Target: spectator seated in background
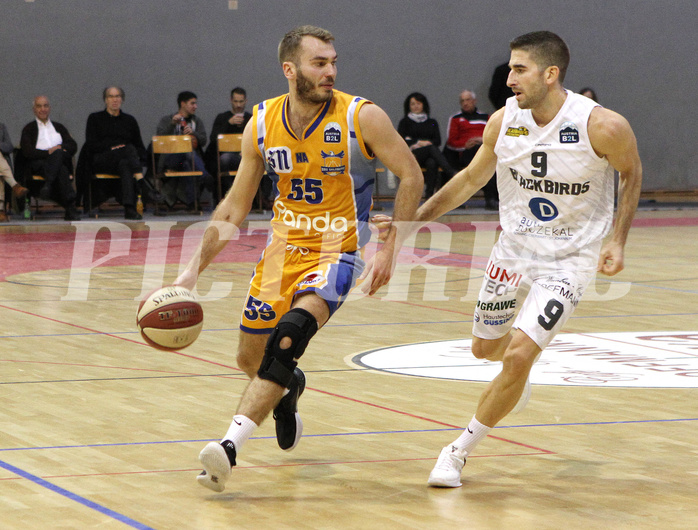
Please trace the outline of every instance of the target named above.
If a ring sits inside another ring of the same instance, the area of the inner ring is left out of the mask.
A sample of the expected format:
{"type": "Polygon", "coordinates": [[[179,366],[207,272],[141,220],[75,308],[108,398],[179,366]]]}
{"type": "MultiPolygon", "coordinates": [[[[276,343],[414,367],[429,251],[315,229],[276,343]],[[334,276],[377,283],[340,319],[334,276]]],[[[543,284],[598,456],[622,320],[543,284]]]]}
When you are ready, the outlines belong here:
{"type": "Polygon", "coordinates": [[[441,142],[441,138],[437,121],[429,116],[430,107],[427,98],[421,93],[415,92],[407,96],[404,102],[404,116],[398,124],[398,132],[407,143],[420,166],[425,169],[425,194],[427,198],[432,196],[439,182],[439,167],[442,171],[445,181],[449,180],[455,173],[438,147],[441,142]]]}
{"type": "Polygon", "coordinates": [[[72,158],[77,153],[77,144],[68,131],[66,127],[57,122],[52,122],[49,117],[51,109],[50,102],[46,96],[39,96],[34,99],[33,108],[35,119],[24,127],[21,134],[20,145],[22,157],[26,163],[24,170],[24,175],[39,175],[43,177],[44,182],[39,193],[42,198],[55,201],[65,209],[65,220],[79,220],[80,216],[75,208],[76,196],[72,158]]]}
{"type": "MultiPolygon", "coordinates": [[[[450,117],[448,124],[448,134],[446,144],[443,151],[446,158],[455,170],[460,170],[469,165],[483,141],[482,137],[489,115],[478,112],[476,105],[477,101],[475,92],[471,90],[463,90],[460,95],[460,104],[461,112],[450,117]]],[[[485,196],[485,207],[489,210],[498,210],[498,195],[496,177],[494,176],[483,189],[485,196]]]]}
{"type": "MultiPolygon", "coordinates": [[[[253,115],[245,109],[247,101],[246,92],[242,87],[236,87],[231,91],[230,98],[231,110],[218,114],[214,121],[210,137],[210,141],[206,153],[206,160],[210,161],[214,164],[207,166],[211,174],[217,171],[217,163],[216,159],[217,151],[217,138],[219,134],[242,134],[247,123],[253,115]]],[[[221,156],[221,170],[226,171],[234,171],[238,169],[241,157],[239,153],[223,153],[221,156]]]]}
{"type": "MultiPolygon", "coordinates": [[[[114,194],[125,210],[124,219],[135,220],[143,219],[136,209],[137,194],[152,201],[162,200],[160,196],[143,174],[143,167],[146,162],[146,151],[141,136],[139,125],[134,117],[122,111],[121,107],[125,98],[125,93],[120,87],[112,86],[104,89],[103,94],[105,110],[90,114],[87,121],[85,146],[92,173],[116,174],[120,176],[119,188],[114,190],[114,194]]],[[[104,201],[104,190],[97,190],[100,197],[104,201]]]]}
{"type": "MultiPolygon", "coordinates": [[[[245,109],[247,100],[245,88],[235,87],[230,94],[231,110],[218,114],[215,118],[210,136],[210,141],[205,153],[205,159],[208,172],[213,175],[218,172],[217,149],[218,134],[242,134],[247,123],[253,115],[245,109]]],[[[222,172],[237,171],[241,158],[240,153],[228,152],[220,154],[220,168],[222,172]]],[[[223,176],[222,181],[222,193],[225,194],[232,184],[233,177],[223,176]]],[[[217,203],[222,197],[216,197],[217,203]]]]}
{"type": "Polygon", "coordinates": [[[0,184],[0,222],[6,222],[7,218],[5,211],[8,205],[4,202],[5,194],[5,185],[10,186],[13,197],[20,199],[24,197],[28,190],[16,182],[12,173],[11,155],[14,149],[6,126],[0,122],[0,178],[5,182],[0,184]]]}
{"type": "Polygon", "coordinates": [[[5,184],[9,185],[12,189],[12,193],[15,197],[20,198],[24,197],[28,190],[16,182],[12,173],[11,167],[1,152],[0,153],[0,182],[0,208],[0,222],[7,222],[8,218],[6,213],[5,194],[5,184]]]}
{"type": "MultiPolygon", "coordinates": [[[[231,92],[230,98],[231,110],[216,115],[205,156],[206,165],[210,174],[216,174],[218,170],[218,163],[216,159],[218,155],[217,144],[219,134],[242,134],[247,123],[253,115],[245,110],[247,99],[245,88],[235,87],[231,92]]],[[[228,152],[221,153],[220,168],[222,172],[237,171],[241,158],[240,153],[228,152]]],[[[262,191],[262,207],[268,210],[272,208],[271,196],[273,187],[271,179],[265,173],[260,184],[262,191]]],[[[234,177],[222,176],[222,194],[225,195],[226,191],[231,187],[234,177]]],[[[216,197],[216,203],[223,198],[216,197]]]]}
{"type": "MultiPolygon", "coordinates": [[[[168,207],[173,207],[176,201],[179,182],[183,183],[183,196],[187,211],[194,211],[197,193],[196,186],[207,188],[213,192],[213,179],[206,168],[202,156],[207,140],[206,130],[203,121],[195,114],[198,107],[197,96],[193,92],[185,91],[179,93],[177,99],[178,109],[176,113],[164,116],[159,122],[156,132],[157,136],[170,135],[191,135],[194,151],[194,170],[202,172],[201,176],[196,177],[192,176],[174,179],[168,179],[172,182],[166,182],[163,190],[168,207]]],[[[171,169],[179,171],[191,170],[191,155],[187,153],[177,153],[161,157],[160,164],[160,169],[171,169]]]]}
{"type": "Polygon", "coordinates": [[[0,123],[0,152],[4,157],[7,163],[12,167],[11,160],[11,156],[14,150],[14,147],[12,143],[10,138],[9,133],[4,123],[0,123]]]}
{"type": "Polygon", "coordinates": [[[587,87],[580,89],[579,94],[583,95],[591,99],[595,102],[598,102],[598,98],[593,88],[588,87],[587,87]]]}

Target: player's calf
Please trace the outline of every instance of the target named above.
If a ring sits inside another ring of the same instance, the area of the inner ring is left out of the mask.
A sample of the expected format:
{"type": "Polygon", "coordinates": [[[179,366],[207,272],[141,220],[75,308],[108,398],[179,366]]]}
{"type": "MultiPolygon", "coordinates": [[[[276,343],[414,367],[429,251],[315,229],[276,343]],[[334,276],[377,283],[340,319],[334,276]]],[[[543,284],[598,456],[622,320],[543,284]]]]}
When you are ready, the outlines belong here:
{"type": "Polygon", "coordinates": [[[280,447],[285,450],[292,450],[299,442],[302,432],[302,422],[297,411],[297,402],[305,387],[305,377],[303,373],[297,366],[298,360],[304,352],[310,340],[318,330],[317,320],[311,313],[301,308],[293,308],[281,318],[268,340],[261,366],[258,372],[258,377],[272,381],[288,389],[288,391],[274,410],[273,414],[276,424],[277,441],[280,447]]]}

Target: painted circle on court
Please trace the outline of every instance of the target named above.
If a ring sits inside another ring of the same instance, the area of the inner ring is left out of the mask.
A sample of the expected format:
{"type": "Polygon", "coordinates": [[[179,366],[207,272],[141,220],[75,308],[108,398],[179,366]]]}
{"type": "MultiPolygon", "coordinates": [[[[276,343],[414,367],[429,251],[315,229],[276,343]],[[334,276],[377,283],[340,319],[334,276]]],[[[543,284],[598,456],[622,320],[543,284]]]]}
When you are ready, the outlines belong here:
{"type": "MultiPolygon", "coordinates": [[[[607,387],[668,388],[698,388],[698,332],[661,331],[657,332],[639,332],[559,334],[543,352],[539,360],[532,368],[530,378],[532,384],[607,387]]],[[[351,361],[362,367],[396,374],[441,379],[489,382],[501,371],[501,363],[477,359],[471,353],[471,339],[463,339],[402,345],[364,352],[353,357],[351,361]]]]}

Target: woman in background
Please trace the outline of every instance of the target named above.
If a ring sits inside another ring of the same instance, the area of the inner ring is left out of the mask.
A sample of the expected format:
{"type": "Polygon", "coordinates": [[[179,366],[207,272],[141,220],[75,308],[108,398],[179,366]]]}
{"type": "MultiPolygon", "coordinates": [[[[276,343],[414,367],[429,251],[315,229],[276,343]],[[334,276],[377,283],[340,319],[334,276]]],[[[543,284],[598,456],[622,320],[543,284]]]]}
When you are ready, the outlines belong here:
{"type": "Polygon", "coordinates": [[[412,92],[404,101],[404,116],[398,125],[398,133],[403,137],[419,164],[424,169],[425,193],[426,198],[432,196],[439,182],[439,167],[444,174],[444,182],[448,180],[453,176],[454,172],[439,148],[441,138],[438,124],[436,120],[429,117],[430,108],[427,98],[419,92],[412,92]]]}

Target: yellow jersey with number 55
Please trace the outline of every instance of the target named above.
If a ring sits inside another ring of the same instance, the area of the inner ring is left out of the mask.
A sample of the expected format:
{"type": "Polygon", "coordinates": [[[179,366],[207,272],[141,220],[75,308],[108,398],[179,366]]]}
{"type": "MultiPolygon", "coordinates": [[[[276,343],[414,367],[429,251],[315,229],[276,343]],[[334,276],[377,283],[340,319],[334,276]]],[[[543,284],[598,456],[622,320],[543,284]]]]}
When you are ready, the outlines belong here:
{"type": "Polygon", "coordinates": [[[267,173],[275,183],[276,194],[271,223],[274,237],[287,239],[288,244],[317,251],[352,252],[364,246],[370,238],[368,223],[375,177],[375,158],[364,143],[358,123],[359,109],[370,101],[334,90],[332,99],[324,104],[299,138],[291,129],[288,117],[288,95],[279,96],[256,105],[253,112],[253,128],[258,150],[264,161],[267,173]]]}

